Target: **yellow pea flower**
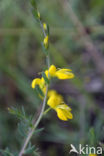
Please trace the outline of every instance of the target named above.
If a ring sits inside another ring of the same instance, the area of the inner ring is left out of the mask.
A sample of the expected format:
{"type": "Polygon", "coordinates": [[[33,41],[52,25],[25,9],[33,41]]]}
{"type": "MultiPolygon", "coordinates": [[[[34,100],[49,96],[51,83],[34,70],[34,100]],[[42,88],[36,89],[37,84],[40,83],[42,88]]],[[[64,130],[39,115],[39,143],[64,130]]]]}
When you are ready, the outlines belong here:
{"type": "Polygon", "coordinates": [[[66,121],[69,119],[72,119],[73,117],[72,113],[71,112],[71,108],[65,104],[62,96],[58,94],[57,93],[56,91],[52,90],[51,89],[48,93],[48,96],[49,98],[47,102],[48,105],[57,112],[57,115],[59,119],[66,121]]]}
{"type": "Polygon", "coordinates": [[[56,71],[55,76],[59,79],[70,79],[74,78],[74,74],[70,72],[72,70],[68,69],[60,69],[56,71]]]}
{"type": "Polygon", "coordinates": [[[49,73],[51,77],[57,77],[59,79],[63,79],[61,80],[66,79],[70,79],[74,78],[74,75],[71,71],[73,70],[69,69],[55,69],[57,68],[53,65],[51,65],[49,69],[49,73]]]}
{"type": "Polygon", "coordinates": [[[41,81],[41,79],[39,78],[37,78],[33,80],[31,85],[33,89],[34,87],[35,89],[36,85],[40,85],[41,81]]]}
{"type": "MultiPolygon", "coordinates": [[[[50,70],[45,70],[45,74],[48,79],[50,79],[52,77],[57,77],[58,79],[62,79],[62,80],[66,79],[70,79],[74,77],[74,75],[71,71],[70,69],[58,69],[53,65],[51,65],[49,69],[50,70]]],[[[45,95],[46,91],[46,83],[43,77],[41,78],[37,78],[32,81],[32,88],[35,88],[36,85],[40,85],[39,86],[45,95]]],[[[55,93],[55,90],[53,95],[53,92],[51,91],[52,96],[49,95],[49,92],[48,94],[50,97],[49,101],[50,99],[50,101],[54,101],[53,104],[50,102],[49,103],[50,107],[53,107],[55,102],[57,106],[58,104],[57,105],[58,101],[60,101],[59,99],[61,99],[61,101],[62,103],[62,95],[61,98],[60,97],[59,94],[55,93]]]]}
{"type": "Polygon", "coordinates": [[[59,119],[66,121],[69,119],[72,119],[73,117],[72,113],[71,112],[71,108],[65,104],[61,105],[60,105],[55,108],[55,109],[57,113],[57,117],[58,115],[59,119]]]}
{"type": "Polygon", "coordinates": [[[33,80],[31,85],[34,90],[37,84],[38,85],[39,85],[40,88],[44,94],[46,93],[46,89],[45,80],[43,78],[39,79],[41,78],[37,78],[33,80]]]}
{"type": "Polygon", "coordinates": [[[47,77],[48,79],[50,76],[54,76],[55,75],[55,71],[57,71],[53,68],[57,68],[53,65],[51,65],[49,69],[50,70],[45,70],[45,74],[47,77]]]}
{"type": "MultiPolygon", "coordinates": [[[[39,78],[37,78],[33,80],[31,85],[34,90],[37,84],[38,85],[39,85],[40,88],[44,94],[45,96],[46,90],[46,83],[43,77],[39,78]]],[[[48,73],[49,73],[47,69],[45,72],[45,73],[48,79],[48,73]]]]}
{"type": "Polygon", "coordinates": [[[44,41],[43,42],[46,49],[48,48],[48,43],[49,39],[48,34],[44,39],[44,41]]]}

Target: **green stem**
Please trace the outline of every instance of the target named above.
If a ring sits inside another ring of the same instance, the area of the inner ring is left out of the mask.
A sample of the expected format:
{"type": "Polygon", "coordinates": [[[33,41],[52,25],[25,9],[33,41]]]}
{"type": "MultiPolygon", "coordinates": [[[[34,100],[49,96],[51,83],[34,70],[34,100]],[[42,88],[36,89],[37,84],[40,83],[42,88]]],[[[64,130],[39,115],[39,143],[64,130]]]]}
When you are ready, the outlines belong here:
{"type": "Polygon", "coordinates": [[[51,109],[51,107],[50,107],[44,111],[43,115],[46,115],[51,109]]]}
{"type": "Polygon", "coordinates": [[[48,88],[48,84],[46,88],[46,93],[43,101],[43,105],[39,116],[36,122],[35,121],[35,124],[33,120],[34,125],[33,126],[32,130],[31,128],[27,136],[23,146],[18,156],[22,156],[23,155],[28,144],[34,133],[34,132],[38,125],[41,120],[42,117],[44,112],[46,102],[47,98],[48,88]]]}
{"type": "MultiPolygon", "coordinates": [[[[28,144],[33,135],[35,130],[40,122],[42,117],[43,117],[44,112],[47,99],[48,88],[49,86],[48,84],[46,87],[46,92],[43,102],[42,108],[39,116],[36,122],[34,120],[33,123],[33,128],[29,130],[29,132],[25,140],[21,150],[18,156],[22,156],[23,155],[28,144]]],[[[43,25],[40,19],[40,24],[44,37],[46,37],[46,34],[44,30],[43,25]]],[[[48,68],[49,71],[50,64],[49,55],[49,53],[46,57],[48,68]]]]}

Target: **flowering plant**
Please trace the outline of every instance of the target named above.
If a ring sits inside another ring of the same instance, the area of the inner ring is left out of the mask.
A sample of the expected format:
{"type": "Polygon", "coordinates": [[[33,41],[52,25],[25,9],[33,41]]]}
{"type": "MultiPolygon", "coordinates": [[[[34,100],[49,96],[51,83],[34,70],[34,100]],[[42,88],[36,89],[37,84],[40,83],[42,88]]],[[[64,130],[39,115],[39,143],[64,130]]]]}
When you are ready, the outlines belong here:
{"type": "MultiPolygon", "coordinates": [[[[32,12],[34,17],[38,23],[39,23],[43,33],[43,40],[42,45],[43,51],[46,57],[47,62],[47,68],[42,74],[41,78],[37,78],[33,79],[31,86],[32,88],[36,90],[39,96],[43,102],[41,110],[37,120],[33,119],[35,118],[27,117],[27,114],[26,116],[25,112],[23,107],[21,111],[15,108],[8,108],[8,111],[12,114],[17,116],[21,121],[22,125],[25,125],[25,129],[26,133],[24,141],[21,149],[20,152],[15,154],[15,156],[22,156],[25,154],[36,154],[37,152],[37,151],[34,146],[33,147],[30,143],[30,141],[43,116],[44,115],[45,115],[52,109],[56,111],[57,115],[60,120],[67,121],[68,119],[72,119],[73,117],[71,110],[71,109],[64,101],[64,99],[62,95],[58,94],[55,90],[51,89],[50,88],[50,83],[51,79],[56,78],[60,80],[63,80],[70,79],[74,78],[74,74],[72,73],[71,69],[61,68],[63,69],[58,68],[57,69],[55,65],[50,65],[49,50],[48,52],[49,46],[49,27],[44,21],[43,23],[41,17],[40,13],[37,8],[36,2],[33,0],[31,0],[32,8],[32,12]],[[48,109],[45,110],[46,103],[48,107],[49,105],[48,109]]],[[[12,156],[13,155],[7,148],[4,152],[3,150],[2,153],[8,153],[12,156]]]]}
{"type": "Polygon", "coordinates": [[[74,74],[72,73],[70,69],[58,69],[54,66],[56,65],[50,65],[49,52],[48,53],[49,45],[49,26],[44,22],[42,22],[40,13],[39,12],[37,8],[36,4],[34,0],[32,0],[31,3],[33,7],[33,14],[35,18],[38,22],[40,25],[44,36],[42,45],[44,52],[45,53],[48,64],[48,68],[43,73],[42,71],[42,76],[41,78],[37,78],[33,79],[32,84],[33,85],[31,85],[33,89],[36,89],[37,93],[38,91],[39,96],[43,101],[43,103],[41,111],[39,116],[36,122],[33,121],[32,125],[33,125],[31,129],[29,131],[23,146],[19,154],[19,156],[22,156],[26,150],[26,148],[34,132],[43,116],[43,114],[46,114],[50,109],[54,109],[57,113],[58,118],[61,120],[67,121],[68,119],[72,119],[73,117],[72,113],[71,112],[71,108],[67,105],[66,105],[62,96],[58,94],[55,90],[49,90],[50,84],[50,80],[55,77],[62,80],[69,79],[70,79],[74,78],[74,74]],[[49,107],[46,111],[45,108],[46,102],[49,107]]]}

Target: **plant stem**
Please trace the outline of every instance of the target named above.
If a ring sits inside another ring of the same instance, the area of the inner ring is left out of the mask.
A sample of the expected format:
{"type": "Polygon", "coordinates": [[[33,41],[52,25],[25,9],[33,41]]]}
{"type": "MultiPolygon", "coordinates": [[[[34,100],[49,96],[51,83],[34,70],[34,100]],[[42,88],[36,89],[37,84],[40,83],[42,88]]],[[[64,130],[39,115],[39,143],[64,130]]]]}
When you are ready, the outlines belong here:
{"type": "MultiPolygon", "coordinates": [[[[47,98],[48,88],[48,84],[46,87],[46,92],[43,102],[42,108],[39,116],[36,122],[34,123],[34,120],[33,122],[34,126],[33,124],[33,128],[29,130],[29,132],[27,136],[26,140],[25,140],[21,150],[18,156],[22,156],[23,155],[28,144],[33,135],[35,130],[40,122],[43,115],[44,114],[45,106],[47,98]]],[[[48,68],[49,71],[50,64],[49,55],[46,56],[46,57],[48,68]]],[[[45,38],[46,34],[43,28],[42,22],[40,20],[40,25],[44,36],[45,38]]]]}
{"type": "MultiPolygon", "coordinates": [[[[18,156],[22,156],[23,155],[28,144],[33,135],[35,130],[40,122],[42,117],[44,113],[46,103],[48,90],[49,85],[47,84],[46,88],[46,92],[43,102],[42,108],[39,116],[36,122],[34,120],[33,123],[33,128],[29,130],[29,132],[26,138],[26,140],[25,140],[21,150],[18,156]]],[[[39,20],[40,26],[42,30],[44,37],[46,37],[46,32],[44,30],[43,25],[41,21],[42,20],[39,20]]],[[[50,64],[49,53],[46,57],[48,69],[49,71],[50,64]]]]}
{"type": "MultiPolygon", "coordinates": [[[[48,84],[46,87],[46,92],[43,102],[42,108],[39,116],[36,122],[35,121],[35,124],[33,120],[34,125],[33,126],[32,130],[31,128],[28,134],[26,139],[25,140],[21,150],[18,156],[22,156],[23,155],[28,144],[33,135],[35,130],[40,122],[43,115],[44,114],[45,106],[47,98],[48,88],[48,84]]],[[[50,66],[49,56],[48,57],[47,55],[46,60],[47,58],[48,70],[50,66]]]]}
{"type": "Polygon", "coordinates": [[[51,109],[51,107],[50,107],[44,111],[43,115],[46,115],[51,109]]]}
{"type": "Polygon", "coordinates": [[[31,129],[30,130],[25,141],[23,146],[18,156],[22,156],[23,155],[28,144],[30,140],[33,135],[36,128],[41,120],[42,117],[44,112],[46,102],[48,90],[48,84],[46,88],[46,93],[43,101],[43,105],[39,116],[37,120],[34,124],[33,128],[31,129]]]}

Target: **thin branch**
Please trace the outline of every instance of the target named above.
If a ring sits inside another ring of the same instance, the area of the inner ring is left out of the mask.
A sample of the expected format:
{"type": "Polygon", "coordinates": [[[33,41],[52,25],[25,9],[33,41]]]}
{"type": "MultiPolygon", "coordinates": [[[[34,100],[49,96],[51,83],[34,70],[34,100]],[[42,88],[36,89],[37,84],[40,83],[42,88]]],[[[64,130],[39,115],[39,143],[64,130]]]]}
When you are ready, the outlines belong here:
{"type": "MultiPolygon", "coordinates": [[[[35,121],[34,119],[33,124],[34,124],[32,130],[31,128],[26,138],[26,140],[25,140],[21,150],[19,154],[19,156],[22,156],[23,155],[28,144],[33,135],[35,130],[40,122],[42,117],[44,113],[46,103],[48,90],[48,84],[46,87],[46,92],[43,102],[42,108],[39,116],[37,120],[35,121]]],[[[48,68],[49,71],[50,64],[49,60],[49,56],[47,56],[48,68]]]]}
{"type": "MultiPolygon", "coordinates": [[[[23,155],[28,144],[33,135],[35,130],[40,122],[42,117],[44,113],[46,103],[47,99],[48,87],[49,86],[47,83],[45,97],[44,98],[42,108],[39,116],[37,120],[35,121],[34,119],[33,124],[33,128],[31,129],[30,130],[26,138],[26,140],[25,140],[21,150],[18,156],[22,156],[23,155]]],[[[40,24],[44,37],[46,37],[46,34],[44,30],[43,25],[40,19],[40,24]]],[[[49,55],[49,53],[46,57],[48,68],[49,71],[50,64],[49,55]]]]}
{"type": "Polygon", "coordinates": [[[47,97],[48,89],[48,84],[46,88],[46,93],[43,101],[43,105],[39,116],[37,122],[36,120],[35,124],[33,120],[34,126],[33,127],[29,132],[23,146],[19,154],[19,156],[22,156],[23,155],[28,144],[30,140],[34,133],[34,132],[38,125],[43,115],[45,108],[46,101],[47,97]]]}

